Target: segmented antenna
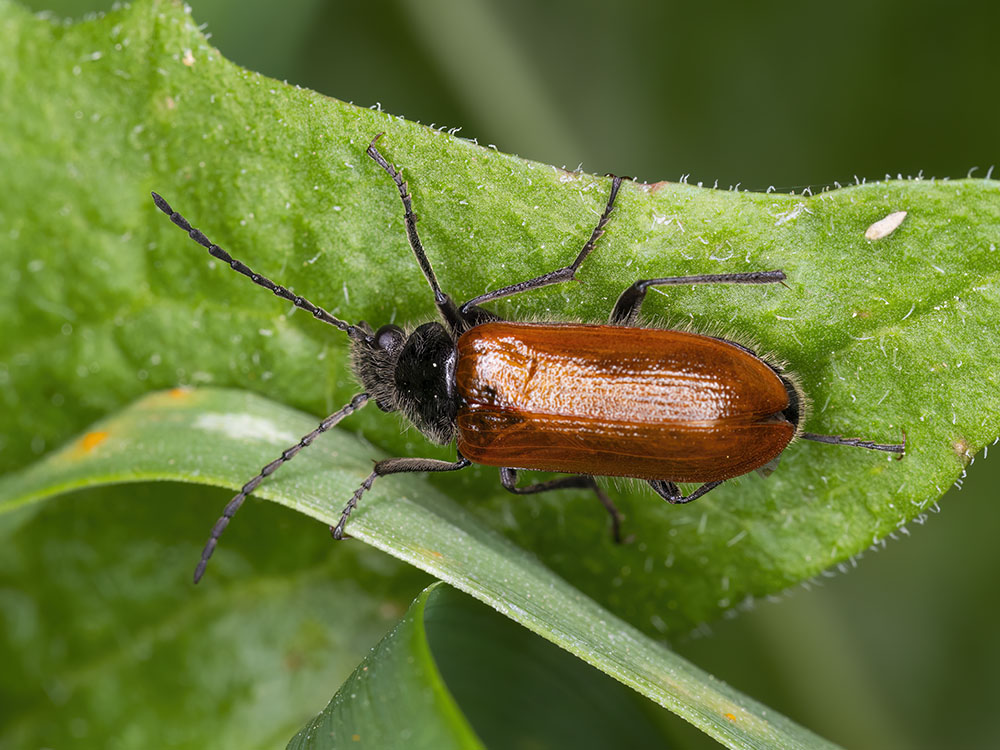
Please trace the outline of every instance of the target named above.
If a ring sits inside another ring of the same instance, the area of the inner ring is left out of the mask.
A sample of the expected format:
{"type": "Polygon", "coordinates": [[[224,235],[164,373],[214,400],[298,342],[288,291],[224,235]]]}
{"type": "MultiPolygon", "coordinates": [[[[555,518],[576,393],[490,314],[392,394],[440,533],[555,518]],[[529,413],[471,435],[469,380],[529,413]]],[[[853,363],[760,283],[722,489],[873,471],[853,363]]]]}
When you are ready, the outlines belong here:
{"type": "Polygon", "coordinates": [[[397,188],[404,207],[404,219],[408,241],[422,271],[432,290],[437,305],[445,304],[447,298],[441,289],[420,240],[416,227],[417,217],[412,208],[412,200],[407,184],[400,173],[377,149],[376,144],[384,133],[380,132],[374,136],[365,152],[372,159],[391,177],[397,188]]]}
{"type": "Polygon", "coordinates": [[[295,294],[286,288],[255,272],[239,260],[234,258],[226,251],[209,240],[199,229],[195,228],[182,216],[178,213],[156,192],[151,192],[152,197],[157,207],[170,218],[172,222],[187,233],[191,239],[206,248],[211,255],[227,264],[234,270],[246,276],[255,283],[271,291],[274,295],[292,302],[293,305],[310,313],[317,319],[334,326],[348,334],[352,339],[369,343],[373,341],[372,337],[360,328],[349,324],[333,316],[322,308],[295,294]]]}
{"type": "Polygon", "coordinates": [[[904,441],[900,444],[881,444],[866,440],[855,438],[845,438],[838,436],[834,436],[803,432],[798,436],[803,439],[828,444],[850,446],[892,453],[904,454],[906,447],[906,437],[904,432],[904,441]]]}
{"type": "Polygon", "coordinates": [[[252,479],[248,481],[226,506],[221,516],[214,525],[209,539],[204,548],[199,562],[194,573],[193,581],[197,584],[204,574],[207,564],[213,553],[223,532],[248,495],[267,477],[276,471],[281,465],[290,460],[303,448],[311,444],[319,435],[333,427],[340,421],[365,405],[370,397],[366,392],[354,396],[351,402],[322,421],[316,429],[306,435],[296,444],[283,451],[280,457],[269,463],[252,479]]]}

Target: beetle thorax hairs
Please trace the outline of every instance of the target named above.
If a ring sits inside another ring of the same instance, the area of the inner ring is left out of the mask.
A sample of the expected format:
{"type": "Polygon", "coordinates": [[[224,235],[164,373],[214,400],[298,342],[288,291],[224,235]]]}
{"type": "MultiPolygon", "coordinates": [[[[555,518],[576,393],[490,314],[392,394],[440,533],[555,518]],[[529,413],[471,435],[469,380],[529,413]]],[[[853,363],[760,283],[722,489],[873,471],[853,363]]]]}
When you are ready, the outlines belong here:
{"type": "Polygon", "coordinates": [[[454,339],[439,322],[424,324],[408,332],[392,324],[382,326],[374,336],[374,342],[351,341],[352,367],[356,377],[383,412],[398,411],[430,441],[437,444],[451,443],[455,436],[455,413],[453,388],[456,353],[454,339]]]}

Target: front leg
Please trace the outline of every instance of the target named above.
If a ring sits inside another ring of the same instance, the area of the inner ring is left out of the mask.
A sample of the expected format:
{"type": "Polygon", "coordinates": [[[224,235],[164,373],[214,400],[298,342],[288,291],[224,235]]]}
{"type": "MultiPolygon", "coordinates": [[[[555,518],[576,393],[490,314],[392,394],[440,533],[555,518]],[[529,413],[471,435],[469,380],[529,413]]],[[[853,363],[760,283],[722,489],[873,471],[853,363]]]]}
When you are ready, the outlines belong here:
{"type": "Polygon", "coordinates": [[[337,524],[331,527],[331,533],[334,539],[341,540],[344,535],[344,527],[351,513],[357,505],[359,500],[363,493],[369,490],[377,477],[398,473],[439,472],[456,471],[467,467],[472,464],[469,460],[459,455],[458,461],[452,462],[423,458],[394,458],[382,460],[376,463],[373,471],[356,491],[345,507],[337,524]]]}

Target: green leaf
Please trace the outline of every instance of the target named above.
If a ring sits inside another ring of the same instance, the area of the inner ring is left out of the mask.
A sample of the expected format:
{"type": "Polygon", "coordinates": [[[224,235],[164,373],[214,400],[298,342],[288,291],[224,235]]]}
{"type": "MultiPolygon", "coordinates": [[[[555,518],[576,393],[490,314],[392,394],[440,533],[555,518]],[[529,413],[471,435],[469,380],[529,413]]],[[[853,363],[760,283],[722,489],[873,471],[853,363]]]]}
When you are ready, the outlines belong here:
{"type": "MultiPolygon", "coordinates": [[[[13,469],[150,389],[188,383],[243,387],[315,414],[332,412],[354,392],[342,337],[212,261],[159,213],[147,196],[152,188],[241,259],[348,320],[414,322],[433,315],[431,298],[406,244],[398,197],[386,176],[363,153],[373,134],[386,130],[381,146],[409,180],[425,244],[445,289],[459,299],[560,266],[582,246],[607,195],[608,181],[520,160],[376,111],[357,108],[238,69],[208,46],[191,19],[175,4],[145,0],[101,19],[68,27],[33,18],[10,3],[1,5],[0,43],[13,52],[0,60],[0,100],[7,115],[0,126],[0,273],[11,293],[1,298],[0,404],[8,416],[0,446],[0,466],[13,469]]],[[[434,479],[435,484],[591,596],[649,633],[676,632],[818,574],[918,519],[961,472],[971,454],[1000,434],[997,246],[1000,242],[1000,185],[993,180],[883,182],[805,196],[727,192],[679,184],[625,185],[607,234],[580,272],[582,284],[565,284],[496,305],[508,317],[605,319],[617,294],[637,277],[782,267],[789,275],[788,288],[702,287],[652,295],[646,310],[675,323],[734,336],[788,361],[814,402],[807,430],[895,441],[907,433],[910,451],[902,462],[861,450],[804,443],[791,446],[774,476],[733,482],[686,508],[668,507],[640,485],[613,486],[636,543],[619,549],[610,543],[602,510],[585,491],[515,499],[500,489],[491,470],[434,479]],[[863,237],[869,224],[899,208],[910,213],[894,234],[872,243],[863,237]]],[[[371,409],[350,423],[391,454],[449,456],[371,409]]]]}
{"type": "MultiPolygon", "coordinates": [[[[212,262],[157,212],[147,195],[154,188],[218,242],[254,267],[349,320],[413,322],[433,316],[433,305],[404,239],[398,195],[362,151],[375,132],[386,131],[381,148],[409,179],[425,245],[445,289],[460,299],[564,265],[585,241],[607,194],[608,181],[522,160],[374,111],[353,107],[240,70],[212,49],[178,3],[149,1],[70,27],[33,17],[7,0],[0,0],[0,196],[0,276],[8,293],[0,297],[0,409],[0,470],[16,470],[149,390],[185,384],[243,387],[313,414],[330,413],[353,394],[343,338],[212,262]]],[[[651,296],[648,311],[670,322],[734,336],[788,361],[814,402],[807,429],[893,441],[905,430],[911,450],[901,463],[859,450],[803,443],[790,447],[775,475],[732,483],[686,508],[669,508],[640,486],[613,487],[636,543],[621,548],[610,544],[602,511],[586,492],[512,499],[486,469],[430,480],[482,525],[499,531],[598,603],[649,634],[675,633],[839,564],[917,519],[960,474],[971,455],[1000,434],[997,247],[1000,242],[1000,183],[987,180],[871,183],[812,196],[723,192],[676,184],[626,185],[607,233],[580,273],[582,284],[565,284],[496,305],[507,317],[605,319],[617,294],[637,277],[782,268],[789,274],[788,288],[698,288],[651,296]],[[895,233],[874,242],[863,238],[869,224],[901,208],[909,214],[895,233]]],[[[389,454],[446,456],[373,409],[348,424],[389,454]]],[[[261,452],[216,477],[238,485],[274,455],[261,452]]],[[[326,513],[354,488],[342,475],[326,513]]],[[[386,543],[397,556],[409,554],[403,538],[386,543]]]]}
{"type": "MultiPolygon", "coordinates": [[[[730,747],[826,747],[819,738],[714,679],[589,599],[538,561],[534,555],[512,544],[419,478],[404,475],[388,477],[373,486],[347,527],[355,538],[387,551],[470,594],[680,716],[730,747]]],[[[28,469],[0,481],[0,514],[57,492],[103,483],[161,479],[238,486],[228,475],[247,476],[295,436],[308,432],[314,421],[310,417],[246,392],[199,388],[151,394],[28,469]]],[[[302,452],[291,466],[261,486],[260,494],[330,524],[337,521],[344,501],[369,472],[374,450],[342,430],[332,430],[323,441],[302,452]]],[[[206,582],[253,579],[244,556],[224,545],[213,558],[206,582]]],[[[197,557],[193,547],[188,546],[192,566],[197,557]]],[[[257,536],[265,547],[270,542],[266,534],[257,536]]]]}
{"type": "Polygon", "coordinates": [[[220,561],[233,572],[192,591],[190,569],[215,510],[231,493],[212,488],[147,483],[94,489],[0,514],[0,748],[61,747],[142,748],[273,748],[281,745],[328,700],[334,688],[405,611],[408,602],[427,582],[426,575],[362,544],[332,546],[314,522],[269,503],[255,503],[245,522],[226,536],[229,555],[220,561]]]}
{"type": "Polygon", "coordinates": [[[364,748],[412,747],[421,748],[484,748],[452,697],[434,662],[427,640],[425,610],[435,588],[433,584],[419,596],[399,623],[371,652],[346,681],[325,709],[299,732],[288,745],[289,749],[304,750],[349,746],[364,748]]]}
{"type": "Polygon", "coordinates": [[[359,748],[412,747],[459,747],[606,748],[610,747],[657,748],[668,746],[661,731],[637,705],[635,693],[472,599],[448,587],[435,583],[419,596],[398,626],[378,645],[340,689],[329,705],[292,740],[288,747],[299,750],[340,747],[350,742],[359,748]]]}

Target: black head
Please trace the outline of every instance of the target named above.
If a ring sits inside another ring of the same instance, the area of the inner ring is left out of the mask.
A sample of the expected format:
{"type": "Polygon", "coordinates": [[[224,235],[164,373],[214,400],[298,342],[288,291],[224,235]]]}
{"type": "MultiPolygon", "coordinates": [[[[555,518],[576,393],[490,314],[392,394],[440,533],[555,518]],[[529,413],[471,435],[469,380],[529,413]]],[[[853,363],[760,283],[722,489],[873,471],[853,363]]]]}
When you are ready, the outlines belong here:
{"type": "Polygon", "coordinates": [[[457,353],[454,340],[442,324],[434,322],[421,325],[408,335],[399,326],[384,325],[368,339],[352,341],[352,364],[356,376],[379,408],[386,412],[399,411],[430,440],[443,445],[453,440],[457,410],[454,381],[457,353]]]}

